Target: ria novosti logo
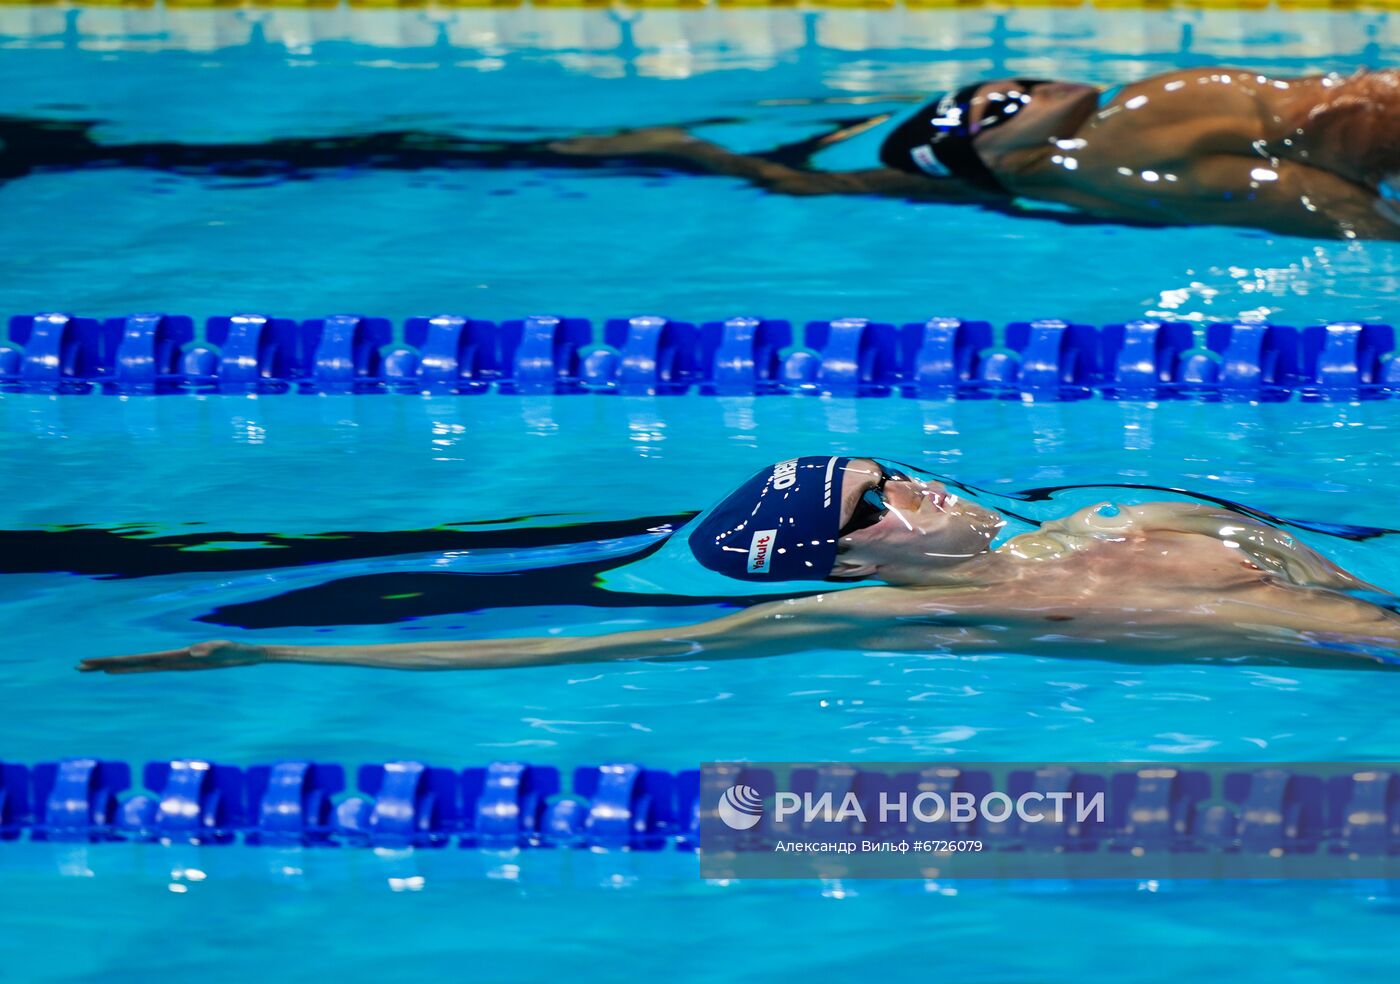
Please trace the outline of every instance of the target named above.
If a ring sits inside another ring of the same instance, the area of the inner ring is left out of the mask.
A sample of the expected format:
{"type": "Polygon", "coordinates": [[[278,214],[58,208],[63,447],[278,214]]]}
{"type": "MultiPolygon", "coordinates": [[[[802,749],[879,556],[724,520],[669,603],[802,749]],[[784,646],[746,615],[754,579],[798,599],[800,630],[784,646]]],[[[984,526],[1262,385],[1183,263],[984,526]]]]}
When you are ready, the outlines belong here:
{"type": "Polygon", "coordinates": [[[726,825],[735,830],[747,830],[756,825],[762,817],[762,798],[754,788],[747,785],[737,784],[728,788],[721,796],[718,803],[718,815],[726,825]]]}

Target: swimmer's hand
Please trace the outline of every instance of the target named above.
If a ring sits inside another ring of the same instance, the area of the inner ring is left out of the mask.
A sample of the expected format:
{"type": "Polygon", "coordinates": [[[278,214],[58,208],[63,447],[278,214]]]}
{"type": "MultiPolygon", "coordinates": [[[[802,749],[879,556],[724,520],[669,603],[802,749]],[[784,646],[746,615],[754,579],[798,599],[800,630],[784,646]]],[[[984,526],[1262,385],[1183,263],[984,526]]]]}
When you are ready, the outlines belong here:
{"type": "Polygon", "coordinates": [[[226,641],[208,641],[177,649],[122,656],[87,659],[81,661],[77,668],[81,672],[103,672],[111,674],[218,669],[262,663],[269,658],[269,647],[243,644],[226,641]]]}
{"type": "Polygon", "coordinates": [[[585,156],[623,156],[631,154],[664,153],[673,152],[678,148],[702,142],[685,130],[676,126],[656,126],[624,131],[611,135],[591,137],[580,137],[550,142],[549,149],[558,153],[585,156]]]}

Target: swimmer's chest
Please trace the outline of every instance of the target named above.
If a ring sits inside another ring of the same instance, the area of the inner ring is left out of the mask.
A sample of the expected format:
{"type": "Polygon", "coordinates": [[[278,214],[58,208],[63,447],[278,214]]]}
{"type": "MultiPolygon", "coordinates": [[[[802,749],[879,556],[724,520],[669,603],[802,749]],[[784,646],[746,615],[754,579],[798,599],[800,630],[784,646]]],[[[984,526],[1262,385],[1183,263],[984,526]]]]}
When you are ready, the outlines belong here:
{"type": "Polygon", "coordinates": [[[1098,163],[1129,166],[1187,161],[1209,154],[1252,154],[1256,143],[1271,136],[1267,121],[1273,114],[1268,93],[1261,92],[1255,84],[1222,83],[1208,73],[1182,73],[1124,87],[1120,94],[1082,127],[1079,136],[1086,142],[1081,152],[1098,163]]]}
{"type": "Polygon", "coordinates": [[[1249,554],[1204,534],[1182,531],[1149,530],[1128,532],[1121,535],[1078,534],[1050,531],[1043,535],[1047,541],[1023,543],[1024,559],[1016,593],[1029,603],[1044,600],[1076,601],[1094,606],[1146,608],[1161,604],[1170,596],[1195,593],[1206,587],[1222,590],[1257,582],[1265,572],[1249,554]]]}

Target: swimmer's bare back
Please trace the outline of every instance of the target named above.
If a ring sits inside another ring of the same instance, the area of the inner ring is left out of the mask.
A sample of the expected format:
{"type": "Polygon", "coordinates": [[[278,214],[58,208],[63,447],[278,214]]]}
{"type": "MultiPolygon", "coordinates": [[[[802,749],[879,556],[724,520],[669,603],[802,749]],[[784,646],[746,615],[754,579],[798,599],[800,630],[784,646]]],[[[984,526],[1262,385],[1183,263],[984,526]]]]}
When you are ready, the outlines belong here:
{"type": "Polygon", "coordinates": [[[619,661],[708,660],[781,655],[815,649],[974,655],[1006,652],[1139,663],[1218,663],[1371,668],[1400,664],[1400,615],[1346,592],[1385,592],[1357,579],[1285,533],[1223,509],[1159,502],[1110,510],[1090,508],[1010,540],[966,582],[935,586],[867,587],[765,603],[735,614],[695,625],[592,636],[423,642],[357,646],[263,646],[214,641],[162,652],[83,660],[80,671],[115,673],[213,669],[264,663],[332,664],[415,670],[490,669],[619,661]]]}

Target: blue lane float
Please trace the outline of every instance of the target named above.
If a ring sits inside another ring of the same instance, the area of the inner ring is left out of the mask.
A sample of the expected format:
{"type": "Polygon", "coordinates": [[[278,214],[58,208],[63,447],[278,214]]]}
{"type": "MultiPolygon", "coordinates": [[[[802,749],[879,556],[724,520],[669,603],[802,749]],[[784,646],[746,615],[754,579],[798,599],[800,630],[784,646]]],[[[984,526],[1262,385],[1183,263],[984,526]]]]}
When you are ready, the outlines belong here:
{"type": "Polygon", "coordinates": [[[393,325],[388,319],[363,317],[356,315],[337,315],[328,318],[307,320],[301,324],[297,365],[314,384],[327,391],[354,386],[357,382],[384,378],[381,352],[393,341],[393,325]]]}
{"type": "Polygon", "coordinates": [[[103,322],[103,335],[114,378],[119,385],[152,386],[163,381],[177,380],[182,373],[182,355],[194,342],[194,321],[189,317],[152,314],[109,319],[103,322]]]}
{"type": "MultiPolygon", "coordinates": [[[[346,772],[340,765],[297,760],[241,767],[190,759],[146,763],[140,775],[146,791],[131,791],[132,769],[124,762],[77,758],[33,766],[0,763],[0,841],[186,843],[326,847],[663,850],[694,851],[698,845],[701,813],[699,770],[665,771],[627,762],[575,768],[565,791],[558,768],[510,761],[457,769],[409,761],[368,764],[357,769],[355,791],[346,792],[346,772]]],[[[1377,769],[1324,777],[1267,766],[1213,776],[1204,771],[1155,764],[1151,767],[1090,770],[1053,766],[1009,771],[1006,789],[1015,798],[1028,791],[1070,790],[1090,796],[1110,789],[1112,809],[1101,819],[1034,823],[942,820],[949,838],[982,838],[999,849],[1022,851],[1218,850],[1243,853],[1318,852],[1387,857],[1400,852],[1400,774],[1377,769]]],[[[880,794],[969,792],[979,797],[994,787],[992,772],[939,766],[893,774],[841,764],[795,769],[788,781],[793,792],[874,802],[880,794]]],[[[722,766],[729,779],[771,797],[775,789],[774,773],[760,767],[722,766]]],[[[863,834],[902,835],[898,818],[863,834]]]]}
{"type": "Polygon", "coordinates": [[[988,323],[940,316],[902,325],[848,317],[797,326],[788,321],[746,316],[698,324],[650,315],[608,319],[596,325],[586,319],[547,315],[497,322],[455,315],[409,318],[399,327],[381,316],[337,315],[300,321],[258,314],[210,317],[199,330],[188,316],[157,313],[102,319],[51,313],[11,317],[0,351],[0,391],[143,393],[210,392],[410,392],[552,394],[586,393],[747,395],[792,394],[875,397],[1080,399],[1097,394],[1116,399],[1241,398],[1250,400],[1379,398],[1400,389],[1400,354],[1391,325],[1339,322],[1297,328],[1264,323],[1133,321],[1097,327],[1060,319],[1016,321],[997,331],[988,323]]]}
{"type": "Polygon", "coordinates": [[[334,833],[335,797],[345,789],[344,771],[339,765],[297,761],[250,767],[245,773],[246,841],[251,844],[329,844],[334,833]]]}

